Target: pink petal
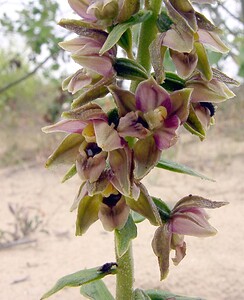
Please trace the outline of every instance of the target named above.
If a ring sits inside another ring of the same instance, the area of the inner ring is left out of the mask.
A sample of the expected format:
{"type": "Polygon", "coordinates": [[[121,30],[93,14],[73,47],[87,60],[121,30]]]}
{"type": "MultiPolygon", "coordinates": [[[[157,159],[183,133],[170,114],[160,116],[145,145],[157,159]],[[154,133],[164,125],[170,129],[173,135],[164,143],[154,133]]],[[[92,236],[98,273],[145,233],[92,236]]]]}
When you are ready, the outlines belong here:
{"type": "Polygon", "coordinates": [[[177,27],[175,29],[171,29],[164,33],[162,34],[164,35],[163,42],[162,44],[167,47],[178,52],[184,52],[189,53],[192,51],[193,47],[194,37],[193,39],[193,34],[187,32],[182,30],[178,30],[177,27]]]}
{"type": "Polygon", "coordinates": [[[107,152],[114,150],[114,149],[123,148],[123,143],[117,131],[111,126],[106,122],[98,120],[96,120],[93,122],[95,133],[96,139],[98,146],[107,152]]]}
{"type": "Polygon", "coordinates": [[[160,86],[157,83],[153,78],[151,78],[147,80],[140,83],[137,88],[135,96],[136,96],[136,108],[141,111],[144,112],[152,111],[162,105],[162,104],[165,100],[169,99],[169,95],[166,90],[165,90],[160,86]]]}
{"type": "Polygon", "coordinates": [[[72,0],[68,0],[69,4],[74,11],[80,16],[85,19],[93,21],[97,19],[95,17],[90,15],[85,12],[87,11],[89,4],[90,6],[91,1],[87,0],[88,1],[72,0]],[[85,4],[83,3],[86,2],[85,4]]]}
{"type": "Polygon", "coordinates": [[[171,220],[171,228],[172,232],[179,234],[194,236],[199,237],[206,237],[214,235],[217,233],[217,230],[209,224],[205,217],[204,218],[201,214],[188,212],[189,213],[179,214],[175,214],[171,220]]]}
{"type": "Polygon", "coordinates": [[[100,205],[100,210],[99,208],[98,216],[102,223],[105,230],[110,231],[117,229],[119,230],[122,229],[127,221],[130,212],[130,208],[127,205],[123,197],[122,197],[115,206],[109,206],[105,204],[102,202],[100,205]]]}
{"type": "Polygon", "coordinates": [[[164,125],[164,126],[156,131],[155,130],[154,136],[155,142],[159,150],[167,149],[168,148],[175,144],[177,140],[177,136],[176,131],[180,124],[180,122],[179,118],[175,115],[165,120],[164,125]]]}
{"type": "Polygon", "coordinates": [[[132,155],[131,150],[127,147],[125,147],[121,149],[117,149],[109,152],[109,161],[110,167],[113,172],[113,176],[110,181],[119,192],[124,195],[129,196],[130,196],[131,192],[131,169],[132,167],[131,163],[132,155]]]}
{"type": "Polygon", "coordinates": [[[112,68],[112,63],[111,59],[105,56],[83,56],[75,54],[71,56],[73,58],[75,62],[79,64],[85,68],[91,69],[93,71],[104,76],[108,76],[112,71],[113,67],[112,68]]]}
{"type": "Polygon", "coordinates": [[[77,133],[82,133],[83,130],[87,124],[88,123],[83,122],[79,120],[63,120],[53,125],[47,126],[42,128],[42,131],[46,133],[57,132],[77,133]]]}
{"type": "Polygon", "coordinates": [[[222,53],[226,53],[230,50],[229,49],[222,41],[218,35],[218,34],[212,31],[207,31],[202,29],[198,29],[199,41],[200,42],[206,45],[207,45],[214,51],[222,53]]]}
{"type": "Polygon", "coordinates": [[[87,157],[85,152],[83,150],[83,155],[79,155],[79,156],[76,161],[76,166],[77,172],[82,180],[88,180],[92,183],[98,180],[101,174],[104,170],[106,166],[106,153],[102,153],[104,152],[98,154],[93,157],[87,157]]]}
{"type": "Polygon", "coordinates": [[[131,113],[127,113],[124,117],[120,118],[119,125],[118,124],[117,130],[120,136],[123,137],[128,137],[126,136],[135,137],[141,139],[145,138],[148,134],[149,132],[142,124],[138,122],[138,114],[134,112],[129,112],[131,113]]]}

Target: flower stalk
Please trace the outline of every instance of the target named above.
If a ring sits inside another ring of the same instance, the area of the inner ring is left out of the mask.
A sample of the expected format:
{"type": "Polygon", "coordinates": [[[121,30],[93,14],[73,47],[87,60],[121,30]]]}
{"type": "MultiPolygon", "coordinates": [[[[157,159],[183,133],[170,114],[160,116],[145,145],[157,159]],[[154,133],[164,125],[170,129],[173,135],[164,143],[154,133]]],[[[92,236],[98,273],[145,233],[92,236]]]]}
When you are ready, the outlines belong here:
{"type": "Polygon", "coordinates": [[[115,240],[115,244],[116,260],[118,267],[117,266],[116,283],[116,300],[119,300],[132,299],[133,290],[134,276],[134,265],[132,249],[132,243],[131,241],[127,251],[120,257],[117,250],[116,239],[115,240]]]}

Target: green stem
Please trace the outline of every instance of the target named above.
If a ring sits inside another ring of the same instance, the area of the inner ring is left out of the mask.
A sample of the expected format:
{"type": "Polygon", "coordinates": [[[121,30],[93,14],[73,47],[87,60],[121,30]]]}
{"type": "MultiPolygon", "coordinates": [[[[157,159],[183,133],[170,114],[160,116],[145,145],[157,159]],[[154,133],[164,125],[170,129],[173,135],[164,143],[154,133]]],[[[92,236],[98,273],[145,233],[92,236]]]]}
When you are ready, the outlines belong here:
{"type": "MultiPolygon", "coordinates": [[[[116,277],[116,300],[131,300],[132,298],[133,289],[134,275],[134,268],[132,250],[132,246],[130,242],[130,245],[124,255],[120,257],[119,256],[116,249],[116,261],[118,265],[116,277]]],[[[117,248],[115,244],[115,249],[117,248]]]]}
{"type": "MultiPolygon", "coordinates": [[[[150,18],[146,21],[141,24],[137,56],[137,62],[141,64],[147,71],[149,74],[151,71],[151,62],[149,50],[149,47],[151,43],[155,38],[157,33],[157,29],[156,22],[161,6],[161,1],[157,0],[151,0],[149,9],[153,12],[150,18]]],[[[138,81],[134,81],[131,85],[131,90],[134,92],[139,82],[138,81]]],[[[147,5],[148,7],[148,2],[147,5]]]]}

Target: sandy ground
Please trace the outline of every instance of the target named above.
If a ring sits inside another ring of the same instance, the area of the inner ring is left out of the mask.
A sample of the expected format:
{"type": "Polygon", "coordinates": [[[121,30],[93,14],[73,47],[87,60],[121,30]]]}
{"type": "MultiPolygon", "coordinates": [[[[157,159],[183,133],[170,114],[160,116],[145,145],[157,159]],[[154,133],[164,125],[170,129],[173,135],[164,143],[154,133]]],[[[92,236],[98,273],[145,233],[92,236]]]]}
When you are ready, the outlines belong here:
{"type": "MultiPolygon", "coordinates": [[[[135,274],[136,279],[135,286],[142,288],[158,288],[189,296],[197,296],[210,300],[225,300],[244,299],[244,258],[243,254],[244,244],[244,223],[243,219],[244,209],[244,191],[243,180],[244,176],[243,157],[244,142],[228,138],[217,138],[211,137],[204,142],[193,142],[192,138],[186,135],[176,148],[174,156],[178,162],[185,163],[214,178],[217,182],[209,182],[193,177],[156,169],[151,174],[145,178],[144,182],[152,195],[160,197],[172,205],[182,197],[190,194],[197,194],[215,200],[231,202],[228,206],[209,212],[211,219],[211,224],[218,229],[219,233],[214,237],[202,239],[191,237],[186,237],[187,245],[187,255],[178,267],[171,265],[169,277],[164,281],[160,283],[157,262],[151,248],[151,242],[155,228],[146,221],[138,225],[138,237],[134,242],[135,274]]],[[[16,204],[20,206],[29,207],[31,213],[37,214],[44,223],[28,238],[37,240],[32,243],[13,247],[5,250],[0,250],[0,300],[36,300],[54,284],[59,277],[82,269],[102,265],[106,262],[114,261],[113,244],[113,234],[104,231],[100,223],[95,223],[83,237],[74,237],[75,223],[75,212],[70,214],[69,210],[79,185],[78,177],[71,179],[68,183],[60,184],[61,175],[45,170],[43,166],[31,164],[18,167],[0,169],[0,230],[13,230],[11,224],[14,220],[8,209],[8,203],[16,204]]],[[[82,299],[77,288],[70,288],[60,292],[49,299],[82,299]]],[[[105,280],[113,292],[114,289],[114,278],[110,277],[105,280]]]]}

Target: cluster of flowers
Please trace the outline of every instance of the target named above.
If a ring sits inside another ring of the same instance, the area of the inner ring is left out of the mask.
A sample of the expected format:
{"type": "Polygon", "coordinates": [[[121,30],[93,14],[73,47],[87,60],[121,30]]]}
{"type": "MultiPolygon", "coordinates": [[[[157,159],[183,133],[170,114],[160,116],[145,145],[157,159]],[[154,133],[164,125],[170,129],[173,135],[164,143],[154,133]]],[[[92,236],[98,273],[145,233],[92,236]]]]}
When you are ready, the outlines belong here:
{"type": "MultiPolygon", "coordinates": [[[[218,36],[219,30],[201,14],[195,11],[191,2],[210,3],[215,1],[164,0],[164,8],[157,19],[158,33],[150,48],[151,61],[155,73],[149,74],[145,71],[134,92],[119,87],[117,83],[118,74],[122,79],[124,69],[127,79],[130,68],[144,69],[131,59],[124,59],[123,69],[117,57],[117,45],[113,44],[107,51],[101,51],[109,35],[111,28],[126,22],[137,13],[140,7],[140,1],[114,0],[69,0],[70,7],[83,19],[79,20],[61,20],[60,24],[79,35],[73,39],[59,44],[65,50],[71,52],[71,58],[83,67],[63,82],[63,88],[74,94],[79,92],[79,96],[75,99],[71,110],[62,114],[64,119],[55,124],[44,128],[44,132],[64,132],[68,134],[47,161],[47,165],[63,163],[70,164],[71,168],[65,176],[65,181],[77,172],[82,181],[81,186],[71,210],[77,209],[76,234],[81,235],[99,218],[106,230],[122,229],[127,221],[131,210],[138,213],[149,220],[153,225],[158,226],[152,243],[153,249],[159,260],[161,278],[168,274],[170,249],[174,249],[176,253],[173,263],[178,264],[185,255],[186,248],[183,235],[208,236],[215,234],[216,230],[209,224],[204,208],[215,208],[226,204],[222,202],[215,202],[196,196],[191,195],[180,200],[171,211],[161,200],[150,197],[141,181],[157,164],[163,150],[173,146],[177,141],[179,127],[183,127],[203,139],[207,129],[213,121],[215,110],[214,104],[235,96],[225,84],[235,82],[219,71],[209,66],[205,44],[216,51],[224,52],[228,50],[218,36]],[[109,93],[113,96],[115,108],[106,113],[94,100],[103,97],[109,93]],[[177,71],[177,75],[165,71],[163,65],[166,50],[168,51],[177,71]]],[[[127,52],[132,56],[131,46],[127,52]]],[[[140,77],[137,73],[136,80],[140,77]]]]}

